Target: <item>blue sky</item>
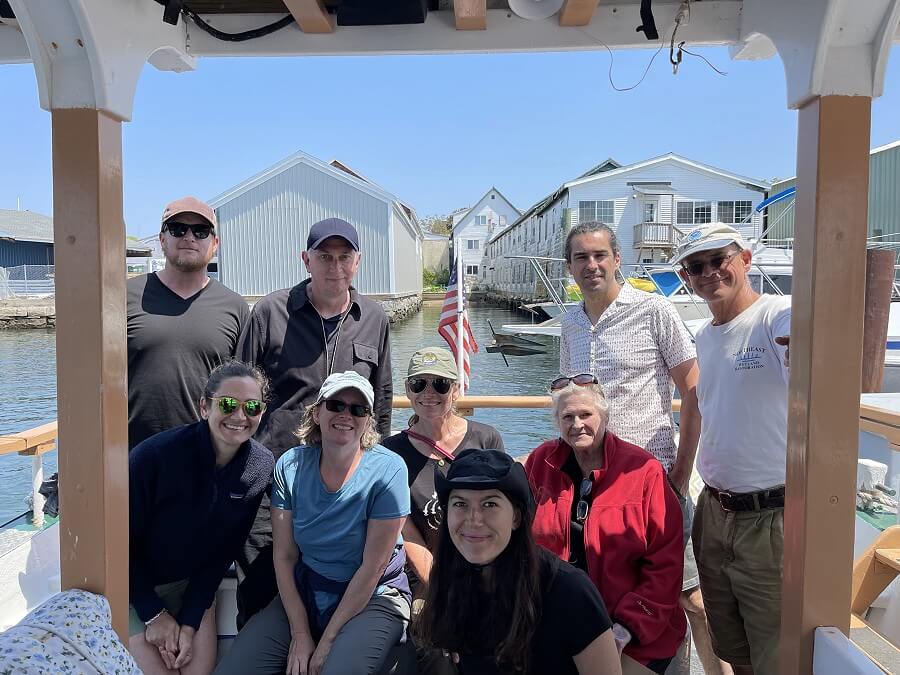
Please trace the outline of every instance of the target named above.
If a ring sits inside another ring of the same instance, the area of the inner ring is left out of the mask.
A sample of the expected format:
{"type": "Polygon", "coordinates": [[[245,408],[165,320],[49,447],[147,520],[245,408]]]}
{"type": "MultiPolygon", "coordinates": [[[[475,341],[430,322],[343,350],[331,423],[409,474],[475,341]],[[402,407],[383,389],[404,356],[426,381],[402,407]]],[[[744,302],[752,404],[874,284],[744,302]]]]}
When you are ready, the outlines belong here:
{"type": "MultiPolygon", "coordinates": [[[[761,62],[730,61],[725,48],[699,50],[728,75],[719,76],[700,60],[686,55],[678,75],[673,77],[665,49],[635,91],[615,92],[608,81],[609,52],[270,59],[202,59],[194,73],[161,73],[147,65],[138,88],[132,121],[124,126],[124,179],[125,219],[129,233],[141,235],[155,232],[164,203],[187,192],[209,199],[299,149],[325,161],[337,157],[414,206],[421,217],[472,204],[493,184],[522,209],[608,156],[627,164],[671,151],[734,172],[757,178],[789,177],[795,173],[796,112],[787,110],[783,69],[778,58],[761,62]]],[[[0,65],[0,117],[5,161],[0,161],[0,208],[22,207],[49,214],[52,210],[49,114],[39,108],[32,67],[0,65]]],[[[900,48],[894,48],[887,72],[886,95],[873,103],[872,146],[900,139],[900,48]]],[[[653,51],[617,51],[612,76],[620,88],[637,82],[653,51]]]]}

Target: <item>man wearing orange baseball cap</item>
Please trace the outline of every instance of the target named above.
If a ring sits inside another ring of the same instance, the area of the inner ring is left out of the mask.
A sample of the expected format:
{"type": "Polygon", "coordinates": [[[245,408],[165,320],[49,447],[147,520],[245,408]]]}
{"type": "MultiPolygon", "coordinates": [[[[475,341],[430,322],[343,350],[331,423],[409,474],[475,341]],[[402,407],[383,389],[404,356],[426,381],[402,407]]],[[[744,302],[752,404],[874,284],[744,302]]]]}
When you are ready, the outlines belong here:
{"type": "Polygon", "coordinates": [[[214,209],[195,197],[187,196],[169,203],[163,213],[159,238],[166,261],[166,269],[132,278],[127,283],[127,324],[129,411],[129,449],[158,432],[197,421],[199,417],[199,403],[208,375],[217,365],[234,356],[240,334],[249,315],[248,305],[243,298],[207,275],[207,267],[218,248],[217,218],[214,209]]]}

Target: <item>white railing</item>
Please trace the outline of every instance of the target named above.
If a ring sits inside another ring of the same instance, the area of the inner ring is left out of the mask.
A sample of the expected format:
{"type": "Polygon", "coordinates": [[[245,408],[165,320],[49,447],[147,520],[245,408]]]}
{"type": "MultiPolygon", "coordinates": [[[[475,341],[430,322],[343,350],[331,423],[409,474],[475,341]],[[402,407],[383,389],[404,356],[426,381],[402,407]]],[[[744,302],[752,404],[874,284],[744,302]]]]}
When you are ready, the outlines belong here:
{"type": "Polygon", "coordinates": [[[635,249],[648,246],[674,247],[676,240],[676,231],[674,226],[670,224],[653,222],[643,222],[634,225],[633,245],[635,249]]]}

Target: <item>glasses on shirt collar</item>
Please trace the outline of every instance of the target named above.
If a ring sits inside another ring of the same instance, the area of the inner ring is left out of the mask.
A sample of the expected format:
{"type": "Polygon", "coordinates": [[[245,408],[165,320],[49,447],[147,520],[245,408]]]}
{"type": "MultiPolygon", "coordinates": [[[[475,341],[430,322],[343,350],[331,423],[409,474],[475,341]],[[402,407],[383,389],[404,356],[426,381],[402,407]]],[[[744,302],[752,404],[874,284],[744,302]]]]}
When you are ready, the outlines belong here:
{"type": "Polygon", "coordinates": [[[572,376],[562,376],[555,379],[550,383],[550,391],[557,391],[562,389],[572,383],[578,386],[587,386],[599,384],[597,377],[590,373],[583,373],[572,376]]]}
{"type": "Polygon", "coordinates": [[[588,499],[590,497],[592,490],[592,481],[590,477],[582,479],[579,490],[579,500],[576,506],[576,521],[580,524],[584,523],[588,514],[590,506],[588,499]]]}

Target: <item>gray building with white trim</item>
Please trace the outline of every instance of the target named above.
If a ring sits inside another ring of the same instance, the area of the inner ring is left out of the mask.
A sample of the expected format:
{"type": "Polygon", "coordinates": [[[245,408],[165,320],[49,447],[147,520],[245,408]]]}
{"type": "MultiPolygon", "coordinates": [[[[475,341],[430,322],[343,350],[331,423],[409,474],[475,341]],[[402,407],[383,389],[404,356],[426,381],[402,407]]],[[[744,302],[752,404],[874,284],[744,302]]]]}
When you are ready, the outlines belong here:
{"type": "Polygon", "coordinates": [[[414,211],[391,194],[340,162],[325,163],[302,152],[298,152],[209,201],[219,220],[219,280],[242,296],[260,296],[295,285],[308,276],[300,257],[311,225],[324,218],[339,217],[353,224],[359,232],[362,260],[354,285],[363,294],[387,298],[420,294],[422,289],[422,230],[414,211]]]}

